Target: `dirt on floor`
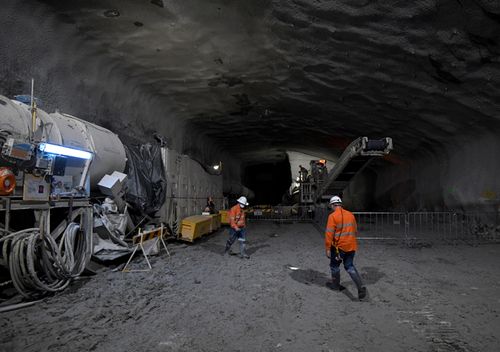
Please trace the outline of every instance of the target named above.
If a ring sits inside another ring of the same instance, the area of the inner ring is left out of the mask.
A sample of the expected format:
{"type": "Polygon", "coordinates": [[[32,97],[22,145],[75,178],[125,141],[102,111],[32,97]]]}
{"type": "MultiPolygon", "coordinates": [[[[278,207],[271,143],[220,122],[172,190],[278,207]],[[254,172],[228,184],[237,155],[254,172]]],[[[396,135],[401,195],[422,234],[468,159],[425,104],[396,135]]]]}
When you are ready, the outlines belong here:
{"type": "MultiPolygon", "coordinates": [[[[335,351],[500,351],[500,246],[443,246],[420,249],[362,242],[355,258],[355,263],[368,289],[368,297],[361,303],[357,298],[357,290],[344,270],[341,274],[345,291],[335,293],[326,286],[329,275],[329,263],[324,253],[323,236],[310,224],[282,224],[253,222],[248,229],[248,249],[251,259],[241,259],[235,255],[223,255],[227,231],[222,230],[191,245],[170,243],[171,258],[163,252],[152,259],[153,271],[127,273],[101,268],[96,276],[73,283],[70,288],[33,306],[0,315],[0,351],[335,351]]],[[[133,263],[134,268],[144,268],[145,262],[137,257],[133,263]]]]}

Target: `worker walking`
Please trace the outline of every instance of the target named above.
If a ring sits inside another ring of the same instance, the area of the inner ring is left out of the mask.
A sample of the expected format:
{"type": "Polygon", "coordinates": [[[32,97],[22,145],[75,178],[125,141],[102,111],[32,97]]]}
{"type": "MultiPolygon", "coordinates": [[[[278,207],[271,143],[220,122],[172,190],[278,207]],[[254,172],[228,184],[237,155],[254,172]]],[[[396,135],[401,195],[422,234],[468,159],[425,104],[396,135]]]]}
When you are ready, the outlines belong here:
{"type": "Polygon", "coordinates": [[[341,197],[333,196],[330,200],[330,205],[333,211],[328,218],[325,234],[325,239],[326,255],[330,260],[330,265],[332,278],[331,287],[334,290],[341,290],[340,279],[340,264],[344,262],[344,267],[356,285],[358,290],[358,298],[363,299],[366,295],[366,289],[363,284],[360,276],[353,263],[356,250],[357,250],[357,239],[356,241],[357,226],[355,216],[347,210],[343,209],[341,197]]]}
{"type": "Polygon", "coordinates": [[[227,253],[232,245],[237,238],[240,246],[240,258],[250,259],[249,255],[247,255],[246,250],[246,240],[245,215],[244,208],[250,204],[247,201],[246,197],[242,196],[236,201],[239,203],[232,207],[228,213],[230,223],[229,236],[230,236],[226,243],[225,252],[223,253],[227,253]]]}

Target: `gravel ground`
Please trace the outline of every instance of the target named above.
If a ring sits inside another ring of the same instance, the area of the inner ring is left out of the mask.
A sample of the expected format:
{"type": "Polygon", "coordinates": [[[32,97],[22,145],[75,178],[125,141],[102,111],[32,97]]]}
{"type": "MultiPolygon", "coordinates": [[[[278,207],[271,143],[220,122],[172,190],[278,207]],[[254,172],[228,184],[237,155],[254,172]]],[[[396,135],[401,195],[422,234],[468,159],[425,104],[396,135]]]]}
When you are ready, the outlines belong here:
{"type": "MultiPolygon", "coordinates": [[[[102,267],[94,277],[76,282],[66,291],[48,298],[34,306],[0,315],[0,351],[335,351],[500,351],[500,246],[446,246],[416,249],[362,242],[354,261],[368,288],[368,298],[362,302],[358,302],[356,288],[342,268],[343,292],[333,292],[325,284],[329,277],[328,261],[324,254],[322,235],[310,224],[251,223],[248,230],[250,260],[223,254],[227,232],[222,230],[191,245],[170,243],[171,259],[164,253],[152,259],[153,270],[149,272],[120,273],[102,267]]],[[[137,267],[146,264],[137,258],[133,264],[137,267]]]]}

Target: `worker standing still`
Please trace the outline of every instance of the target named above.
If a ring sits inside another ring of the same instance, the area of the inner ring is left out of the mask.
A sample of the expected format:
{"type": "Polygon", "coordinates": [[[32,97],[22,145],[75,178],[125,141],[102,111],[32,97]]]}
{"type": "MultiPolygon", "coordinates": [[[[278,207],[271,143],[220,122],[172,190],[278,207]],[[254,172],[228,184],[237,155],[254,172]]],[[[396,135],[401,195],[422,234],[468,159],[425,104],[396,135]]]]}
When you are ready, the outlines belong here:
{"type": "Polygon", "coordinates": [[[250,204],[247,201],[246,197],[242,196],[237,200],[238,203],[230,209],[228,214],[230,223],[229,238],[226,243],[225,252],[223,253],[227,253],[232,245],[237,238],[240,246],[240,258],[250,259],[249,255],[247,255],[246,250],[246,228],[245,215],[244,208],[250,204]]]}
{"type": "Polygon", "coordinates": [[[301,165],[299,165],[299,182],[306,182],[307,180],[308,172],[306,168],[305,168],[301,165]]]}
{"type": "Polygon", "coordinates": [[[366,289],[363,284],[360,276],[354,265],[354,258],[357,248],[357,242],[356,238],[357,230],[357,225],[355,217],[350,211],[343,209],[341,197],[333,196],[330,200],[330,205],[333,211],[328,218],[325,234],[325,239],[326,255],[330,260],[330,266],[332,278],[331,287],[334,290],[341,290],[340,279],[340,264],[344,262],[344,267],[357,287],[358,291],[358,298],[363,299],[366,295],[366,289]]]}

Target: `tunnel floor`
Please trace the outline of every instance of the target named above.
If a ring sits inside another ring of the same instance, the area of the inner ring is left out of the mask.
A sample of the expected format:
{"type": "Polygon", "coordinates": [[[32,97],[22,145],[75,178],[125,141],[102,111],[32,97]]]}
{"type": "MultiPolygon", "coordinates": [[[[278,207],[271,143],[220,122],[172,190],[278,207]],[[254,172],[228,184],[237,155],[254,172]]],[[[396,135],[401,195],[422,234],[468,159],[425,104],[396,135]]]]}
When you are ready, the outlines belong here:
{"type": "MultiPolygon", "coordinates": [[[[222,254],[227,233],[220,231],[192,245],[175,243],[169,246],[172,253],[170,260],[164,253],[152,259],[153,270],[149,272],[120,273],[103,267],[94,278],[76,281],[70,288],[31,307],[1,314],[0,351],[327,351],[498,351],[500,347],[498,328],[500,324],[500,278],[498,274],[500,259],[500,246],[448,246],[414,249],[391,245],[361,243],[355,262],[368,288],[368,297],[363,303],[356,300],[357,291],[343,269],[341,275],[346,291],[333,293],[326,285],[329,270],[320,233],[310,224],[251,223],[248,230],[250,260],[222,254]]],[[[145,264],[136,259],[134,267],[145,264]]]]}

